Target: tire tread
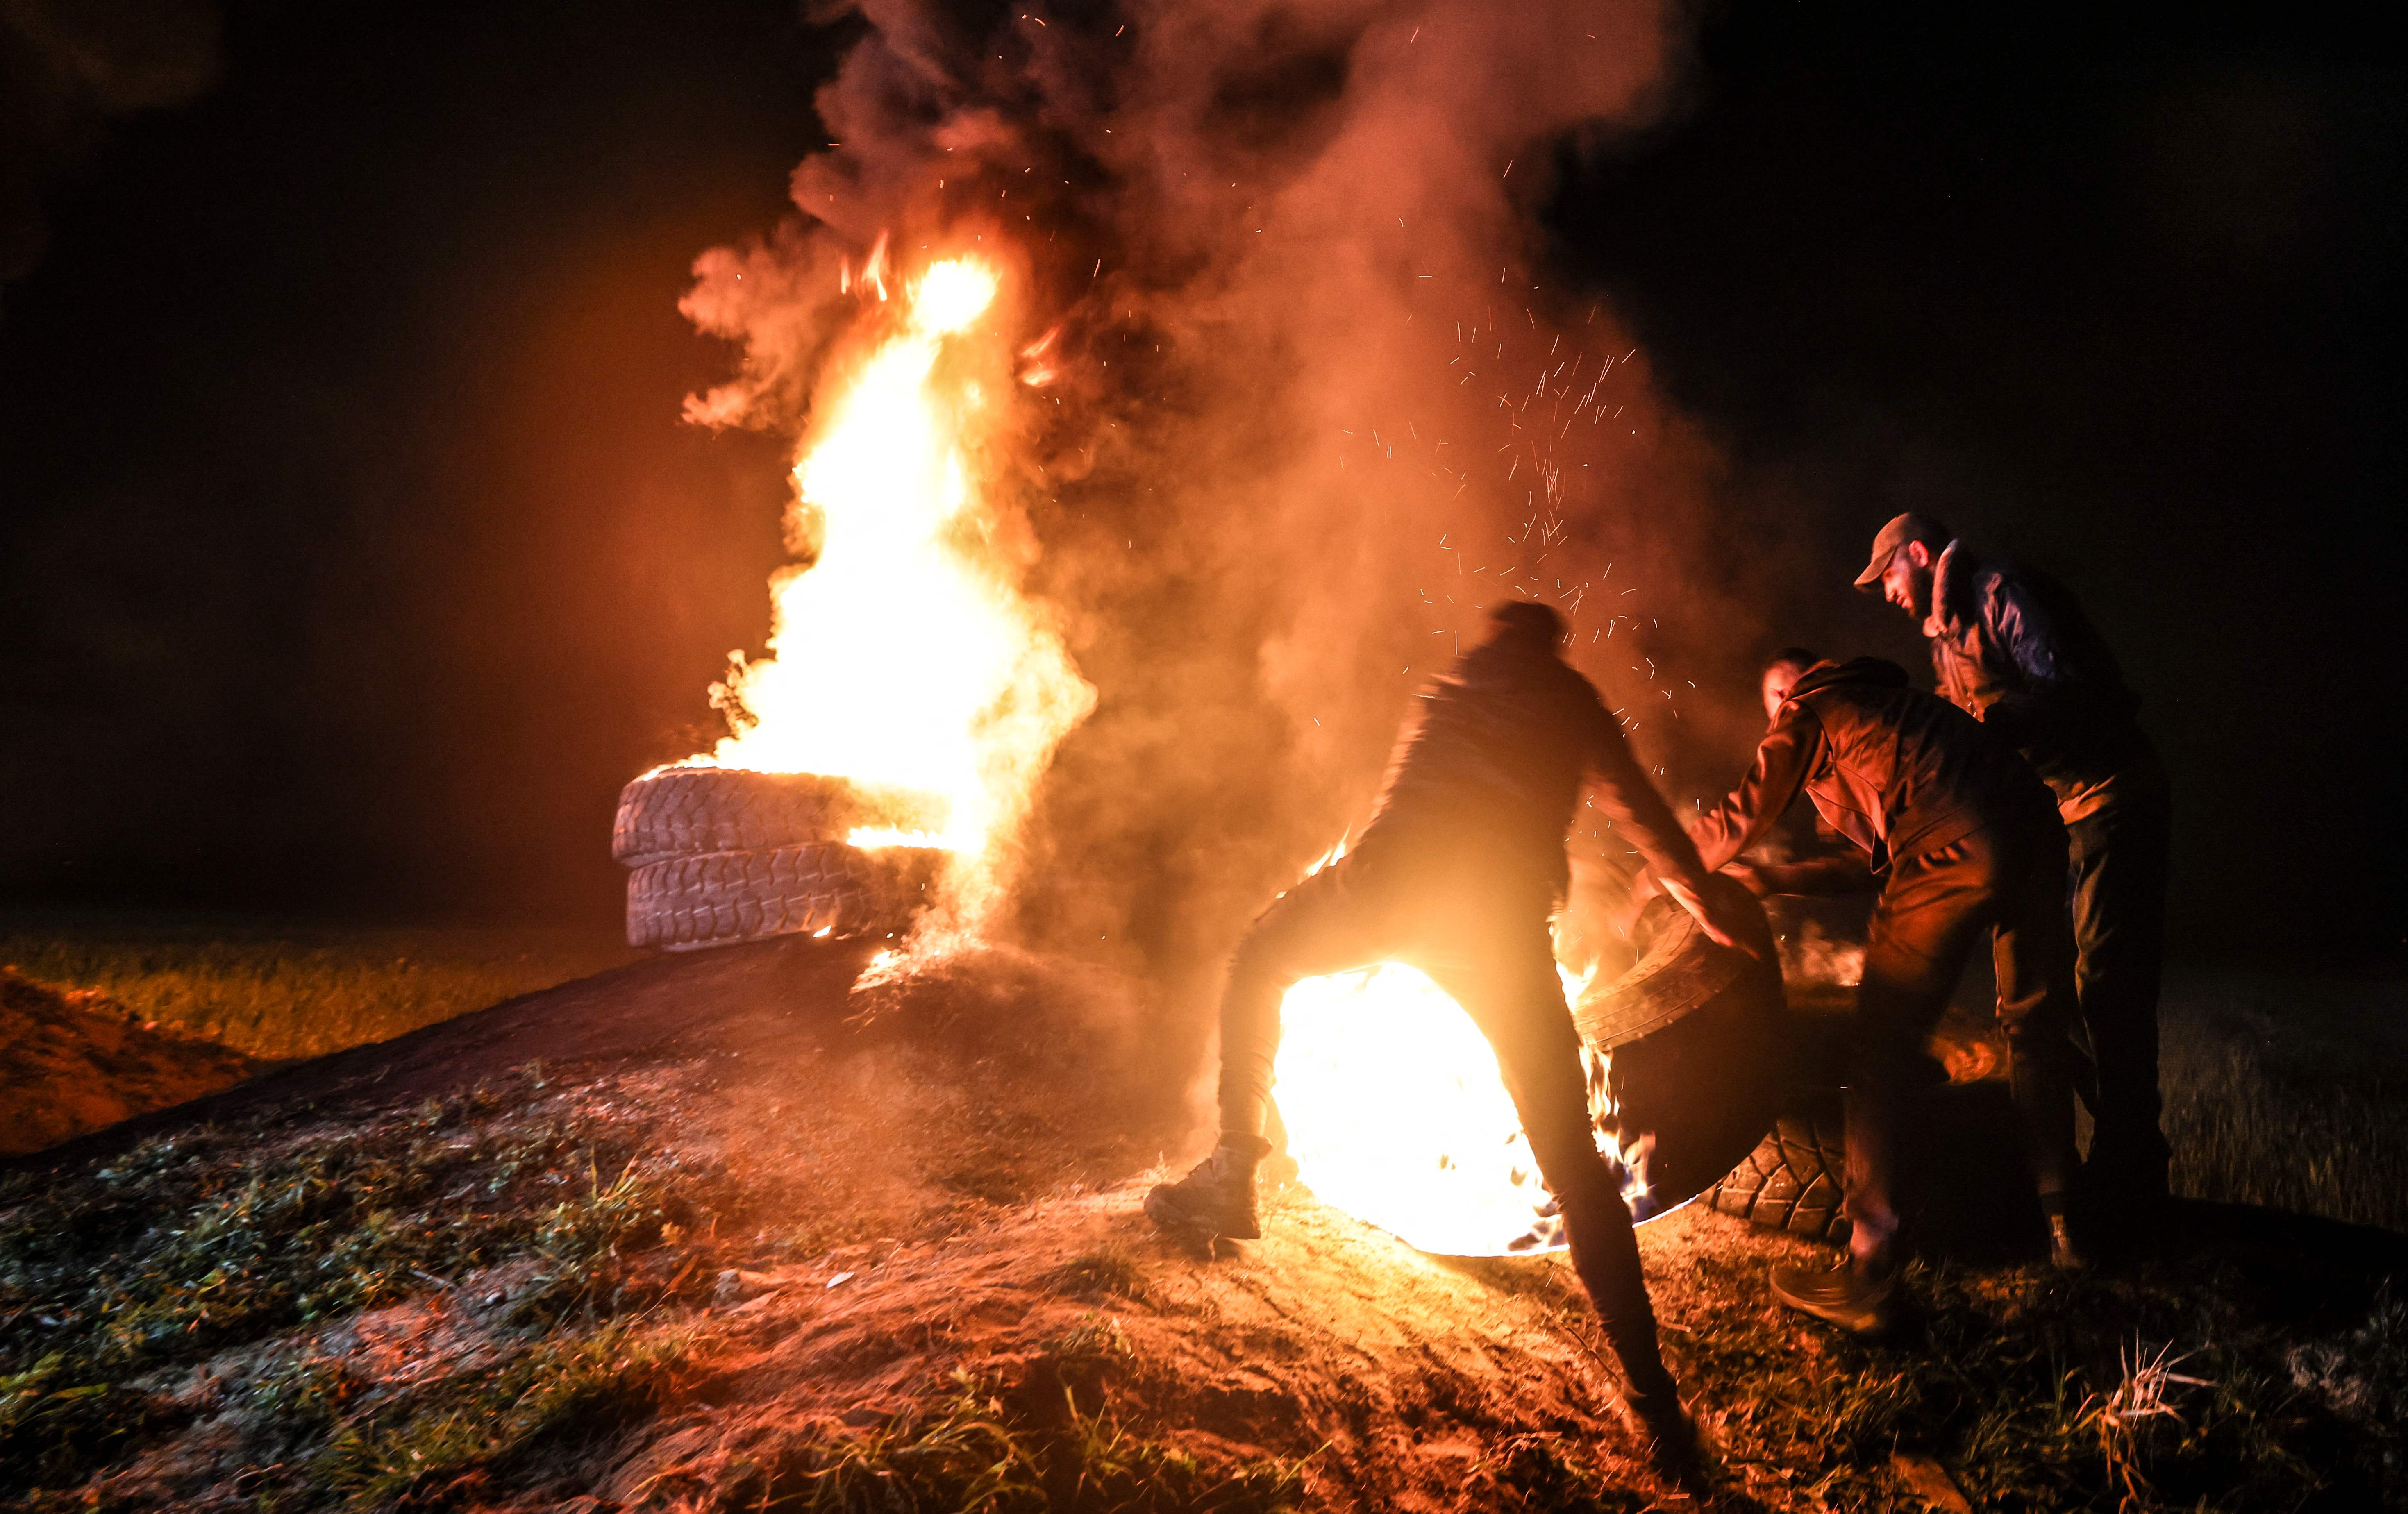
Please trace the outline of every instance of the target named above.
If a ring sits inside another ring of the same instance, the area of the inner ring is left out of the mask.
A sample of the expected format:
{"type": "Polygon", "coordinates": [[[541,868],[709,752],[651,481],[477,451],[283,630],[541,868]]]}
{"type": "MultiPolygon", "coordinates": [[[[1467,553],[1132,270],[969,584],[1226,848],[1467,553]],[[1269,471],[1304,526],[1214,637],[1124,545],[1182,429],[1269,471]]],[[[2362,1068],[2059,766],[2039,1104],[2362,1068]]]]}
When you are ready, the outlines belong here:
{"type": "Polygon", "coordinates": [[[1756,1149],[1705,1195],[1711,1207],[1765,1228],[1781,1230],[1808,1238],[1844,1243],[1850,1227],[1842,1207],[1845,1168],[1843,1127],[1835,1105],[1830,1108],[1782,1116],[1756,1149]]]}
{"type": "Polygon", "coordinates": [[[679,950],[788,934],[881,935],[902,929],[918,911],[941,854],[928,849],[900,848],[866,851],[840,843],[820,842],[666,858],[636,866],[629,875],[626,930],[630,945],[679,950]]]}
{"type": "Polygon", "coordinates": [[[841,842],[855,826],[875,825],[909,830],[941,830],[945,807],[939,797],[905,791],[866,788],[846,779],[815,774],[778,774],[705,766],[664,768],[631,780],[623,790],[614,821],[611,851],[619,862],[635,868],[673,858],[772,850],[810,843],[841,842]]]}

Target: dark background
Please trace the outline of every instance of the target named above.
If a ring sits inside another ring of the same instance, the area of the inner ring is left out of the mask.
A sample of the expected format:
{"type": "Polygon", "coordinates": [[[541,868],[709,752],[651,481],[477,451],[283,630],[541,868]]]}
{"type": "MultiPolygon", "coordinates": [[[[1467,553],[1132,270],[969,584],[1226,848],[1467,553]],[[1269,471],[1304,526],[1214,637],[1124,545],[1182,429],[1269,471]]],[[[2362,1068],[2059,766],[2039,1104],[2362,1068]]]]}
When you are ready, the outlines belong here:
{"type": "MultiPolygon", "coordinates": [[[[47,146],[38,195],[48,246],[0,299],[0,898],[23,903],[609,919],[621,879],[602,843],[621,781],[708,738],[704,689],[729,649],[761,642],[782,487],[775,443],[681,426],[681,396],[724,373],[725,350],[694,336],[674,307],[696,252],[775,223],[791,167],[822,139],[809,100],[848,35],[807,25],[789,3],[227,7],[215,82],[186,106],[122,112],[47,146]]],[[[1918,654],[1902,616],[1842,595],[1873,528],[1896,508],[1927,508],[2071,583],[2123,656],[2179,781],[2178,941],[2186,953],[2351,964],[2402,944],[2396,558],[2400,75],[2371,31],[2300,8],[2232,19],[2185,7],[2073,12],[1748,4],[1712,8],[1662,123],[1575,154],[1548,221],[1561,274],[1606,288],[1647,342],[1660,378],[1724,449],[1734,563],[1774,538],[1796,556],[1799,621],[1841,650],[1918,654]]]]}

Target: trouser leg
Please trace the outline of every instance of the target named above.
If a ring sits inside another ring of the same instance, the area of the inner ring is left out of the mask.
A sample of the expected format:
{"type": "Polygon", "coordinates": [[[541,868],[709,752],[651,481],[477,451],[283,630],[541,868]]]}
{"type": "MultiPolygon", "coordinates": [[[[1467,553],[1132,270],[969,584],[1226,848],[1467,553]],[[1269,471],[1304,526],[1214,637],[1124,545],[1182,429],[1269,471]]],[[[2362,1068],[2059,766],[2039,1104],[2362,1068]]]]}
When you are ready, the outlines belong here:
{"type": "Polygon", "coordinates": [[[1846,1159],[1844,1207],[1851,1222],[1851,1250],[1859,1260],[1887,1262],[1899,1226],[1899,1160],[1914,1117],[1912,1095],[1919,1054],[1988,919],[1992,901],[1987,850],[1976,839],[1895,863],[1871,916],[1856,1014],[1849,1036],[1849,1078],[1844,1103],[1846,1159]]]}
{"type": "Polygon", "coordinates": [[[2029,1162],[2043,1209],[2060,1214],[2074,1162],[2073,1115],[2075,1055],[2071,1037],[2076,1010],[2073,941],[2065,919],[2060,880],[2067,875],[2062,828],[2037,829],[2011,857],[2002,857],[1999,882],[2000,907],[1994,940],[1999,1017],[2011,1051],[2011,1088],[2023,1125],[2029,1162]]]}
{"type": "Polygon", "coordinates": [[[1578,1036],[1556,974],[1543,916],[1535,917],[1495,927],[1498,939],[1464,962],[1426,964],[1431,976],[1469,1013],[1496,1050],[1501,1074],[1546,1183],[1561,1207],[1573,1268],[1586,1289],[1641,1412],[1664,1410],[1675,1401],[1675,1387],[1662,1361],[1656,1327],[1616,1165],[1598,1152],[1578,1036]]]}
{"type": "Polygon", "coordinates": [[[2170,807],[2160,789],[2146,787],[2069,828],[2077,993],[2096,1064],[2093,1156],[2101,1167],[2161,1193],[2171,1152],[2161,1131],[2158,1016],[2165,937],[2165,902],[2170,872],[2170,807]]]}
{"type": "Polygon", "coordinates": [[[1221,1061],[1218,1093],[1223,1135],[1243,1137],[1238,1145],[1253,1145],[1262,1134],[1279,1046],[1281,1004],[1288,989],[1301,979],[1368,964],[1387,950],[1381,889],[1354,870],[1354,858],[1330,865],[1280,896],[1257,920],[1235,952],[1220,1007],[1221,1061]]]}

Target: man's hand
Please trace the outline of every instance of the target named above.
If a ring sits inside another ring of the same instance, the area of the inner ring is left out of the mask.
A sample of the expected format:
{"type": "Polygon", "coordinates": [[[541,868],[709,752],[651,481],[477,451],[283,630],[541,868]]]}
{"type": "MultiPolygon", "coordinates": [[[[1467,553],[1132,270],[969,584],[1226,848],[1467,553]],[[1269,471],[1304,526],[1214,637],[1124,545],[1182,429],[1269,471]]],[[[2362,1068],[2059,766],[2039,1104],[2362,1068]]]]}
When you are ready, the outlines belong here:
{"type": "Polygon", "coordinates": [[[1752,934],[1726,904],[1714,901],[1670,878],[1658,878],[1657,882],[1664,893],[1694,918],[1709,938],[1721,945],[1743,951],[1754,958],[1762,954],[1746,939],[1752,934]]]}

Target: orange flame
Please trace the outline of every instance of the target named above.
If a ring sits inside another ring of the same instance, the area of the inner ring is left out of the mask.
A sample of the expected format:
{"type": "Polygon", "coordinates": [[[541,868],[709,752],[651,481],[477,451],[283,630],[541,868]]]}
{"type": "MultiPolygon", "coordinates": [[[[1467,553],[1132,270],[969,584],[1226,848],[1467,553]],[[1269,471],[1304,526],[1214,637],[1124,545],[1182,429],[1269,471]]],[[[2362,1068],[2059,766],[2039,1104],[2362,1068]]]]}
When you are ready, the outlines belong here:
{"type": "MultiPolygon", "coordinates": [[[[1394,962],[1297,982],[1282,1000],[1282,1041],[1275,1066],[1275,1095],[1300,1178],[1319,1198],[1425,1250],[1450,1255],[1538,1254],[1563,1249],[1561,1226],[1488,1042],[1456,1001],[1416,967],[1394,962]]],[[[1577,1002],[1591,976],[1558,967],[1569,1002],[1577,1002]]],[[[1343,839],[1307,869],[1310,877],[1345,855],[1343,839]]],[[[1593,1091],[1603,1082],[1589,1067],[1593,1091]]]]}
{"type": "MultiPolygon", "coordinates": [[[[824,391],[796,473],[789,537],[816,547],[812,561],[774,574],[769,654],[748,663],[738,652],[713,699],[729,716],[732,732],[706,760],[726,767],[823,774],[940,794],[950,805],[941,835],[865,828],[848,837],[856,847],[937,845],[955,853],[951,883],[956,905],[974,905],[980,880],[995,886],[995,844],[1024,814],[1030,791],[1061,737],[1088,713],[1096,699],[1045,614],[1018,592],[1018,567],[993,545],[1004,522],[979,470],[997,449],[1009,385],[993,396],[976,376],[1009,374],[1011,349],[989,314],[999,285],[994,269],[965,257],[933,263],[910,288],[898,316],[870,306],[888,329],[851,371],[824,391]]],[[[849,286],[885,303],[894,271],[883,238],[849,286]]]]}

